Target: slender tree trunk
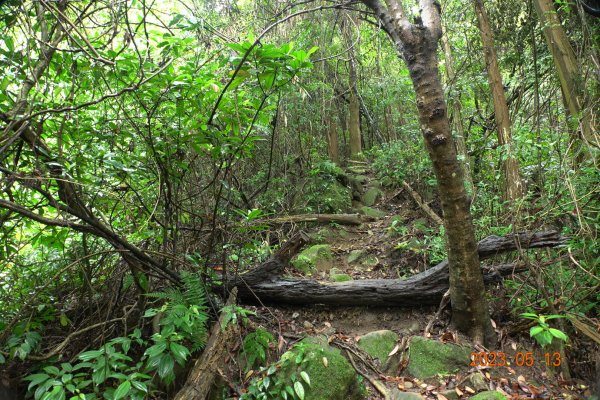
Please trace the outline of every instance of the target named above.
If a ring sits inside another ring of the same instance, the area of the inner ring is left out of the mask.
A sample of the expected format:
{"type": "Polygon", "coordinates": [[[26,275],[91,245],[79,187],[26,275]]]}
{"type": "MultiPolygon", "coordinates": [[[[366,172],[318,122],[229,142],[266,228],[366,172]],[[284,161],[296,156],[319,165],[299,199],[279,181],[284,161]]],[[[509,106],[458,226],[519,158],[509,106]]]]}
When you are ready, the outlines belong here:
{"type": "Polygon", "coordinates": [[[419,0],[421,13],[414,24],[409,22],[396,0],[387,0],[387,7],[379,0],[362,0],[365,4],[373,10],[406,62],[415,89],[420,123],[427,150],[432,161],[437,181],[444,214],[444,222],[448,246],[450,295],[452,304],[452,322],[457,329],[469,335],[477,342],[491,344],[493,340],[493,331],[489,317],[482,274],[480,268],[474,229],[467,201],[467,196],[463,181],[463,170],[457,156],[447,114],[447,108],[440,78],[438,73],[437,46],[442,33],[441,28],[439,4],[432,0],[419,0]]]}
{"type": "MultiPolygon", "coordinates": [[[[462,159],[465,177],[468,187],[472,194],[474,191],[474,186],[471,171],[470,162],[470,158],[468,154],[462,120],[460,97],[454,98],[453,96],[449,96],[449,100],[450,104],[453,109],[454,117],[452,121],[455,131],[455,140],[458,154],[462,159]]],[[[452,86],[455,80],[455,76],[452,53],[446,29],[442,26],[442,43],[446,61],[445,65],[446,75],[448,83],[447,86],[452,86]]]]}
{"type": "Polygon", "coordinates": [[[520,177],[518,160],[514,157],[511,128],[511,123],[501,75],[498,64],[491,27],[482,0],[474,0],[474,3],[482,39],[486,66],[490,88],[492,92],[496,123],[498,131],[498,144],[504,148],[502,167],[504,175],[504,181],[505,199],[513,201],[523,197],[524,193],[522,181],[520,177]]]}
{"type": "Polygon", "coordinates": [[[600,147],[600,140],[597,133],[594,131],[592,114],[590,109],[585,109],[583,98],[583,91],[579,82],[581,76],[575,54],[562,27],[551,0],[533,0],[533,3],[539,16],[544,36],[552,55],[559,76],[563,97],[563,101],[571,117],[579,122],[578,132],[581,139],[588,144],[596,147],[600,147]]]}
{"type": "Polygon", "coordinates": [[[348,16],[347,20],[341,26],[342,31],[348,51],[349,87],[350,91],[349,100],[349,117],[348,126],[349,130],[350,154],[350,158],[356,158],[362,150],[362,145],[360,123],[360,107],[357,86],[357,77],[355,57],[353,48],[354,44],[351,32],[353,24],[357,21],[348,16]]]}
{"type": "Polygon", "coordinates": [[[339,153],[338,140],[337,125],[334,118],[330,116],[326,117],[327,133],[328,155],[331,161],[339,165],[339,153]]]}

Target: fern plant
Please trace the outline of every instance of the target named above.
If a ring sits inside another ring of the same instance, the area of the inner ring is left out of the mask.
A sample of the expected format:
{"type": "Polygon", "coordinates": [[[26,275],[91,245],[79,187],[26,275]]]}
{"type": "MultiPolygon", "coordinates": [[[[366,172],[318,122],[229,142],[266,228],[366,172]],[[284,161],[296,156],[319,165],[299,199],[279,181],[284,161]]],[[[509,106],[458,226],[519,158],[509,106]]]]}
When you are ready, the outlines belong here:
{"type": "Polygon", "coordinates": [[[252,369],[257,363],[262,364],[266,362],[269,346],[270,344],[276,342],[272,334],[264,329],[259,327],[253,332],[246,335],[243,341],[243,348],[242,353],[246,359],[246,364],[245,368],[246,372],[252,369]]]}
{"type": "Polygon", "coordinates": [[[187,272],[183,272],[181,276],[182,282],[182,288],[169,288],[162,292],[150,293],[146,296],[165,301],[161,308],[151,308],[146,311],[145,317],[153,317],[160,313],[162,314],[159,324],[161,328],[161,334],[167,326],[183,336],[183,338],[191,342],[191,350],[194,351],[201,349],[205,344],[207,336],[207,324],[208,316],[206,302],[206,296],[203,284],[199,275],[187,272]]]}

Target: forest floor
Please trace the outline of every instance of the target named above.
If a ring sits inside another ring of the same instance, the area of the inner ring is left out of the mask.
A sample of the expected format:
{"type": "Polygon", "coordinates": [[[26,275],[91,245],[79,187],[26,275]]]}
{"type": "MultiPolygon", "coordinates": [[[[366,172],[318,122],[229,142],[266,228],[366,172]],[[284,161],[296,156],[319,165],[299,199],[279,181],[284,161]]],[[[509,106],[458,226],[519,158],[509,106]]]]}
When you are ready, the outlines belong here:
{"type": "MultiPolygon", "coordinates": [[[[423,245],[425,234],[440,229],[427,216],[405,190],[388,193],[381,192],[372,208],[382,211],[380,217],[371,219],[358,226],[323,225],[310,227],[307,232],[315,242],[329,245],[334,258],[318,267],[312,274],[304,274],[289,266],[284,275],[295,278],[329,281],[332,272],[350,275],[353,280],[386,278],[395,279],[407,277],[422,271],[431,264],[430,253],[423,245]],[[359,261],[349,262],[353,254],[359,261]]],[[[527,335],[528,327],[519,330],[526,334],[510,336],[504,323],[511,321],[510,308],[500,285],[489,289],[493,317],[498,323],[497,331],[501,340],[496,350],[505,352],[510,364],[502,367],[470,367],[452,375],[422,381],[411,377],[404,372],[405,362],[393,373],[374,376],[390,390],[396,388],[403,392],[411,392],[426,399],[466,399],[483,390],[498,390],[511,399],[581,399],[591,396],[590,390],[584,382],[575,380],[564,380],[560,371],[546,367],[544,352],[527,335]],[[517,353],[533,352],[535,365],[518,367],[514,361],[517,353]],[[481,379],[473,379],[473,375],[480,375],[481,379]]],[[[345,348],[362,355],[361,360],[378,369],[379,363],[355,346],[361,336],[373,331],[388,330],[396,332],[401,339],[424,335],[433,339],[470,346],[477,351],[467,339],[459,335],[448,326],[449,310],[444,311],[441,319],[425,334],[425,328],[435,315],[437,307],[406,308],[336,307],[315,304],[307,307],[272,305],[250,308],[258,314],[251,318],[254,326],[263,326],[279,339],[279,352],[284,351],[306,336],[325,334],[332,345],[345,348]]],[[[370,399],[384,399],[383,395],[365,379],[370,399]]],[[[365,191],[375,179],[368,169],[363,180],[365,191]]],[[[238,376],[238,382],[243,374],[233,368],[228,373],[238,376]]],[[[361,366],[362,371],[373,370],[368,366],[361,366]]],[[[355,199],[355,207],[362,207],[355,199]]]]}

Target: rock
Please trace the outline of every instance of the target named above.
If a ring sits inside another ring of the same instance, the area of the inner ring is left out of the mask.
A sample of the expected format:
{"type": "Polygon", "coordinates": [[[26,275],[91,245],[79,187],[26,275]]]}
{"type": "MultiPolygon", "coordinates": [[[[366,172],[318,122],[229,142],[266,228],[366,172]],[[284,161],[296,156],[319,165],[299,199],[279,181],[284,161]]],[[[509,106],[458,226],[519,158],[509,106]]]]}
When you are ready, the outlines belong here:
{"type": "Polygon", "coordinates": [[[445,390],[439,393],[448,399],[449,400],[458,400],[460,399],[458,395],[454,389],[448,389],[450,390],[445,390]]]}
{"type": "Polygon", "coordinates": [[[373,208],[367,206],[363,206],[357,209],[359,213],[371,218],[381,218],[385,216],[386,215],[383,211],[373,208]]]}
{"type": "Polygon", "coordinates": [[[349,400],[363,400],[366,396],[366,390],[363,385],[359,383],[358,375],[347,359],[336,349],[329,346],[326,337],[316,337],[312,336],[303,340],[291,350],[283,354],[280,360],[283,366],[277,373],[277,379],[289,381],[289,385],[293,387],[292,375],[299,377],[301,371],[306,372],[310,379],[310,386],[298,378],[303,384],[306,399],[349,400]],[[303,361],[300,363],[295,362],[299,355],[303,361]]]}
{"type": "Polygon", "coordinates": [[[360,337],[357,344],[363,350],[374,358],[379,360],[383,364],[387,359],[389,354],[395,346],[399,336],[395,332],[388,330],[380,330],[372,332],[360,337]]]}
{"type": "Polygon", "coordinates": [[[361,199],[362,203],[369,207],[373,206],[383,195],[383,192],[379,189],[374,187],[370,187],[364,194],[361,199]]]}
{"type": "Polygon", "coordinates": [[[350,275],[346,274],[330,274],[330,277],[333,282],[343,282],[352,281],[353,279],[350,275]]]}
{"type": "Polygon", "coordinates": [[[409,351],[409,363],[407,368],[407,372],[414,377],[420,379],[425,379],[434,377],[438,375],[448,375],[463,368],[468,369],[470,362],[470,349],[456,345],[437,341],[420,337],[413,337],[410,344],[409,351]]]}
{"type": "Polygon", "coordinates": [[[316,269],[323,270],[329,269],[333,257],[330,246],[326,244],[320,244],[318,245],[314,245],[308,248],[303,251],[291,261],[293,267],[302,272],[309,274],[313,273],[316,269]]]}
{"type": "Polygon", "coordinates": [[[379,264],[379,260],[376,256],[371,254],[367,254],[365,250],[354,250],[350,252],[347,260],[349,264],[359,264],[364,267],[368,268],[372,268],[379,264]]]}
{"type": "Polygon", "coordinates": [[[404,382],[403,381],[403,385],[405,389],[411,389],[415,386],[414,385],[412,382],[408,381],[404,382]]]}
{"type": "Polygon", "coordinates": [[[364,250],[352,250],[349,255],[347,260],[349,264],[355,263],[357,262],[364,256],[365,252],[364,250]]]}
{"type": "Polygon", "coordinates": [[[485,391],[471,397],[471,400],[504,400],[509,399],[501,393],[496,391],[485,391]]]}
{"type": "Polygon", "coordinates": [[[468,379],[469,385],[471,387],[477,391],[488,390],[489,388],[487,383],[484,377],[479,373],[474,373],[470,375],[469,375],[467,379],[468,379]]]}
{"type": "Polygon", "coordinates": [[[390,399],[393,400],[424,400],[425,398],[419,394],[418,393],[408,392],[403,392],[396,388],[395,388],[391,390],[390,395],[391,393],[390,399]]]}

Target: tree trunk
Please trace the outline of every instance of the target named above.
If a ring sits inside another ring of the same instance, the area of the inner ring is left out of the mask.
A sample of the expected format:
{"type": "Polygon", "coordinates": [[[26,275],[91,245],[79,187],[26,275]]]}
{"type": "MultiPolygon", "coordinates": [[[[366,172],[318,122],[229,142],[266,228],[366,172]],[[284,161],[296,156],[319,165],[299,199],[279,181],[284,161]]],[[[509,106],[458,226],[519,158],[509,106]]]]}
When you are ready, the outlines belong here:
{"type": "Polygon", "coordinates": [[[552,55],[559,76],[564,103],[570,115],[574,120],[578,120],[580,125],[578,131],[581,138],[587,143],[596,147],[600,147],[600,140],[594,131],[592,114],[590,109],[585,109],[583,99],[583,91],[581,87],[578,83],[581,78],[575,54],[562,27],[551,0],[532,0],[540,19],[544,36],[552,55]]]}
{"type": "Polygon", "coordinates": [[[499,68],[494,43],[493,35],[487,14],[484,7],[482,0],[474,0],[474,3],[480,29],[489,84],[492,92],[496,123],[498,131],[498,139],[499,145],[503,147],[504,151],[502,163],[502,167],[504,176],[504,196],[506,200],[514,201],[523,197],[524,193],[522,181],[519,172],[519,164],[513,153],[513,147],[510,117],[503,85],[502,79],[499,68]]]}
{"type": "Polygon", "coordinates": [[[349,130],[350,154],[350,158],[356,158],[362,150],[362,145],[360,125],[360,106],[357,87],[357,77],[355,57],[353,48],[355,44],[352,38],[352,25],[357,22],[348,16],[341,27],[342,31],[348,51],[349,89],[350,93],[349,98],[349,119],[348,126],[349,130]]]}
{"type": "MultiPolygon", "coordinates": [[[[455,131],[455,138],[458,155],[462,158],[464,172],[466,181],[471,194],[474,192],[474,186],[471,172],[470,159],[467,149],[464,131],[464,127],[462,121],[462,116],[460,98],[459,94],[457,94],[457,99],[450,95],[449,96],[449,100],[450,104],[453,109],[454,117],[452,121],[455,131]]],[[[446,61],[445,66],[448,87],[454,85],[456,76],[454,70],[453,58],[447,32],[442,24],[442,43],[446,61]]]]}
{"type": "Polygon", "coordinates": [[[412,25],[404,15],[399,3],[394,0],[387,0],[388,8],[378,0],[362,0],[365,4],[373,10],[406,62],[416,93],[416,100],[421,127],[427,149],[432,162],[437,181],[444,214],[444,222],[448,246],[450,295],[452,304],[452,322],[459,331],[467,334],[477,342],[492,344],[494,337],[488,312],[483,279],[479,263],[475,235],[468,204],[466,190],[463,183],[463,172],[461,164],[458,159],[447,116],[447,108],[438,71],[438,62],[436,52],[438,42],[441,36],[441,26],[439,4],[432,0],[419,0],[421,14],[412,25]]]}
{"type": "Polygon", "coordinates": [[[337,125],[334,118],[329,115],[326,119],[327,129],[327,135],[328,155],[329,159],[336,164],[339,164],[339,149],[338,140],[337,125]]]}

